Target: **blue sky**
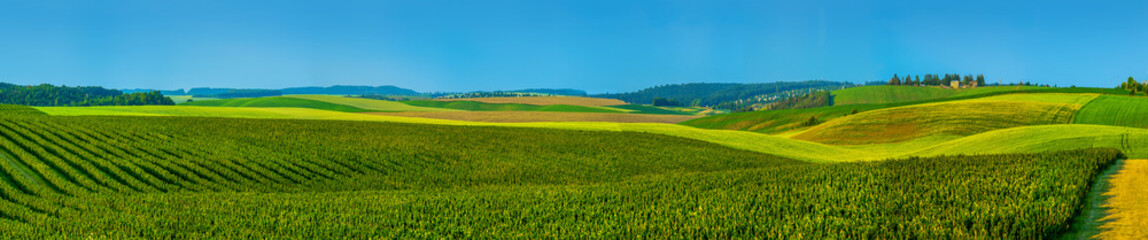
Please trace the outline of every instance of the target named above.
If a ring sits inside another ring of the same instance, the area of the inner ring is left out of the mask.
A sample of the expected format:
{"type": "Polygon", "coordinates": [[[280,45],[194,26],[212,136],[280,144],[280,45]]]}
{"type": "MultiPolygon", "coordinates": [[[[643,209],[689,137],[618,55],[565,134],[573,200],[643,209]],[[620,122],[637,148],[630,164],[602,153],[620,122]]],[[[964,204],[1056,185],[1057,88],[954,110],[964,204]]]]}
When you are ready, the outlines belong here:
{"type": "Polygon", "coordinates": [[[114,88],[153,88],[166,89],[200,87],[272,88],[339,85],[394,85],[422,91],[457,91],[535,88],[574,88],[597,92],[631,91],[655,85],[694,82],[766,82],[817,79],[858,82],[888,79],[893,73],[983,73],[990,82],[1034,81],[1048,84],[1111,87],[1131,76],[1148,81],[1148,1],[617,1],[574,0],[470,1],[405,0],[401,1],[308,1],[130,0],[100,1],[0,0],[0,82],[35,84],[97,85],[114,88]]]}

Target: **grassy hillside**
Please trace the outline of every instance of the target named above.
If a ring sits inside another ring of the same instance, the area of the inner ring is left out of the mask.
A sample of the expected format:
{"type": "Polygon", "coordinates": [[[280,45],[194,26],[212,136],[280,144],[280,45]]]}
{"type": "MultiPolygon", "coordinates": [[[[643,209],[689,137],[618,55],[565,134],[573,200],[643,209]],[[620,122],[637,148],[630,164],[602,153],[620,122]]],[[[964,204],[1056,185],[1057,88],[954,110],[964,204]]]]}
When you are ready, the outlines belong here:
{"type": "MultiPolygon", "coordinates": [[[[0,170],[6,178],[0,184],[0,237],[37,239],[50,237],[139,238],[411,238],[626,238],[631,237],[672,238],[767,238],[799,235],[814,238],[889,238],[1050,237],[1064,230],[1096,173],[1123,155],[1113,150],[896,160],[872,163],[812,164],[675,137],[633,132],[592,132],[545,129],[304,120],[172,117],[59,117],[4,112],[0,114],[0,170]],[[856,226],[898,226],[885,228],[856,226]]],[[[658,127],[689,127],[660,124],[614,124],[629,131],[646,131],[658,127]]],[[[718,137],[767,135],[737,131],[698,130],[718,137]]]]}
{"type": "Polygon", "coordinates": [[[335,96],[329,95],[288,95],[283,97],[302,99],[325,102],[335,104],[349,106],[364,109],[384,112],[413,111],[417,111],[421,112],[426,111],[459,111],[454,109],[453,109],[418,107],[409,105],[395,101],[388,101],[360,98],[335,96]]]}
{"type": "Polygon", "coordinates": [[[886,103],[912,101],[943,98],[954,94],[957,91],[936,87],[896,86],[863,86],[832,91],[833,101],[833,105],[842,105],[872,103],[886,103]]]}
{"type": "Polygon", "coordinates": [[[1148,98],[1110,95],[1111,96],[1101,96],[1084,106],[1079,112],[1074,123],[1089,124],[1097,124],[1123,126],[1142,128],[1148,128],[1148,98]]]}
{"type": "MultiPolygon", "coordinates": [[[[999,129],[1031,125],[1072,123],[1073,114],[1083,106],[1076,103],[1053,103],[1029,101],[995,101],[979,100],[972,101],[944,102],[874,110],[832,120],[811,128],[793,138],[798,139],[831,144],[867,144],[900,142],[928,136],[964,136],[999,129]]],[[[1084,101],[1095,96],[1071,95],[1064,95],[1060,97],[1071,99],[1066,101],[1084,101]]]]}
{"type": "Polygon", "coordinates": [[[1148,129],[1137,129],[1125,127],[1075,124],[1071,125],[1053,125],[1031,126],[1004,129],[982,133],[946,142],[927,148],[905,154],[926,156],[939,155],[1013,153],[1055,151],[1095,147],[1100,147],[1120,149],[1132,158],[1148,158],[1148,129]]]}
{"type": "Polygon", "coordinates": [[[1029,86],[1000,86],[954,89],[935,87],[900,86],[866,86],[838,90],[831,92],[834,96],[834,105],[846,105],[855,104],[878,103],[919,102],[933,100],[948,100],[965,99],[1013,93],[1087,93],[1121,95],[1127,95],[1128,91],[1120,89],[1092,88],[1060,88],[1029,86]]]}
{"type": "Polygon", "coordinates": [[[247,98],[225,99],[197,101],[180,103],[181,106],[197,106],[220,107],[228,107],[283,108],[306,108],[346,112],[368,112],[372,110],[320,101],[296,98],[284,97],[262,97],[260,98],[247,98]]]}
{"type": "Polygon", "coordinates": [[[485,103],[492,103],[499,104],[512,103],[534,105],[561,105],[584,106],[601,106],[622,105],[627,104],[620,100],[612,99],[585,97],[559,96],[549,96],[545,97],[500,97],[478,98],[439,99],[435,101],[469,101],[485,103]]]}

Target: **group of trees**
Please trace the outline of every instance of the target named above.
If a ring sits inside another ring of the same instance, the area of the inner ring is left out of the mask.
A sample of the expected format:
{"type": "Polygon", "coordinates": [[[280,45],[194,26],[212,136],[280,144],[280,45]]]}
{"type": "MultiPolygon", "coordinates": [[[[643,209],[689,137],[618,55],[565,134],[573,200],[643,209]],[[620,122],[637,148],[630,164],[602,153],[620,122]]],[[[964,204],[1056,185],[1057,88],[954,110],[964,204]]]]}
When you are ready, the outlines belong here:
{"type": "Polygon", "coordinates": [[[832,97],[829,91],[819,91],[803,95],[786,98],[782,100],[773,103],[768,106],[768,109],[772,110],[789,109],[800,109],[822,107],[832,105],[832,97]]]}
{"type": "Polygon", "coordinates": [[[1137,82],[1134,78],[1130,76],[1126,82],[1121,83],[1120,88],[1124,89],[1129,91],[1131,95],[1135,95],[1138,93],[1143,93],[1148,92],[1148,81],[1142,82],[1144,83],[1137,82]]]}
{"type": "Polygon", "coordinates": [[[888,81],[888,85],[922,86],[948,86],[953,81],[960,81],[962,86],[971,86],[975,84],[977,86],[986,86],[985,80],[983,74],[974,75],[946,74],[942,76],[937,74],[926,74],[922,77],[921,75],[916,75],[915,77],[906,75],[903,79],[896,74],[888,81]]]}
{"type": "Polygon", "coordinates": [[[56,86],[45,84],[30,86],[0,83],[0,104],[12,104],[34,106],[90,106],[113,105],[174,105],[173,101],[158,91],[140,92],[125,94],[118,90],[107,89],[100,87],[78,87],[56,86]]]}

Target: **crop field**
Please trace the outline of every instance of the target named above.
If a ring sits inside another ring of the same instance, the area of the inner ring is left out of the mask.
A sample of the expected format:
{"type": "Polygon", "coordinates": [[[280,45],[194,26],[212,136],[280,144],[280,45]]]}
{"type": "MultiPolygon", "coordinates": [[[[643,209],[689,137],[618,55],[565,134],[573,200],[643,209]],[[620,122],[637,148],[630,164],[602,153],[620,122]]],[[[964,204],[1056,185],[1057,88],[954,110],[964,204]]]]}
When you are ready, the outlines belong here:
{"type": "Polygon", "coordinates": [[[530,122],[607,122],[630,123],[676,123],[700,117],[701,116],[681,115],[630,114],[615,113],[557,112],[527,111],[500,111],[496,112],[482,111],[456,111],[452,112],[391,112],[369,113],[375,115],[428,118],[479,122],[496,122],[507,123],[530,122]]]}
{"type": "Polygon", "coordinates": [[[562,96],[549,96],[545,97],[499,97],[477,98],[438,99],[434,101],[468,101],[486,103],[502,104],[511,103],[543,106],[546,105],[564,105],[579,106],[598,107],[618,105],[623,105],[628,104],[620,100],[601,98],[582,97],[562,96]]]}
{"type": "Polygon", "coordinates": [[[353,121],[172,117],[49,116],[5,112],[0,118],[0,149],[4,149],[4,180],[0,186],[0,235],[18,238],[74,237],[121,238],[244,238],[275,236],[291,238],[462,238],[466,237],[589,238],[639,236],[657,238],[719,237],[902,238],[1040,238],[1064,232],[1095,174],[1123,155],[1115,150],[1096,149],[1054,153],[922,158],[864,163],[814,164],[682,138],[635,132],[592,132],[526,128],[408,124],[353,121]]]}
{"type": "Polygon", "coordinates": [[[1071,123],[1074,113],[1081,108],[1080,104],[998,101],[977,101],[975,102],[947,102],[874,110],[832,120],[811,128],[793,137],[797,139],[834,144],[870,144],[900,142],[927,136],[964,136],[999,129],[1031,125],[1054,124],[1064,124],[1071,123]]]}
{"type": "Polygon", "coordinates": [[[1079,112],[1074,123],[1087,124],[1098,124],[1124,126],[1139,128],[1148,128],[1148,98],[1123,96],[1101,96],[1083,107],[1079,112]]]}
{"type": "Polygon", "coordinates": [[[181,106],[196,106],[219,107],[251,107],[256,108],[260,107],[267,108],[275,107],[288,108],[306,108],[346,112],[367,112],[371,110],[350,106],[331,103],[327,102],[296,98],[282,97],[262,97],[260,98],[247,98],[225,99],[196,101],[180,103],[181,106]]]}

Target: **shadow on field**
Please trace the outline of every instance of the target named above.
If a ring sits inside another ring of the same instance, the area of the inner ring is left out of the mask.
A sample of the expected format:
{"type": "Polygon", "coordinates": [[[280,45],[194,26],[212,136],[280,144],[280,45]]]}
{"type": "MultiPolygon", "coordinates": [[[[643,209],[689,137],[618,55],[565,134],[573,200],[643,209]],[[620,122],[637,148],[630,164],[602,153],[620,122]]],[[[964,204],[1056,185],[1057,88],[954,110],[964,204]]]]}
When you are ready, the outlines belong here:
{"type": "Polygon", "coordinates": [[[1111,183],[1111,178],[1123,168],[1127,159],[1120,159],[1101,173],[1099,177],[1095,179],[1091,188],[1084,199],[1085,203],[1078,216],[1074,218],[1073,222],[1069,230],[1059,238],[1063,240],[1076,239],[1093,239],[1104,230],[1101,226],[1117,219],[1111,219],[1101,220],[1111,214],[1106,213],[1112,208],[1102,206],[1112,197],[1104,194],[1112,188],[1111,183]]]}

